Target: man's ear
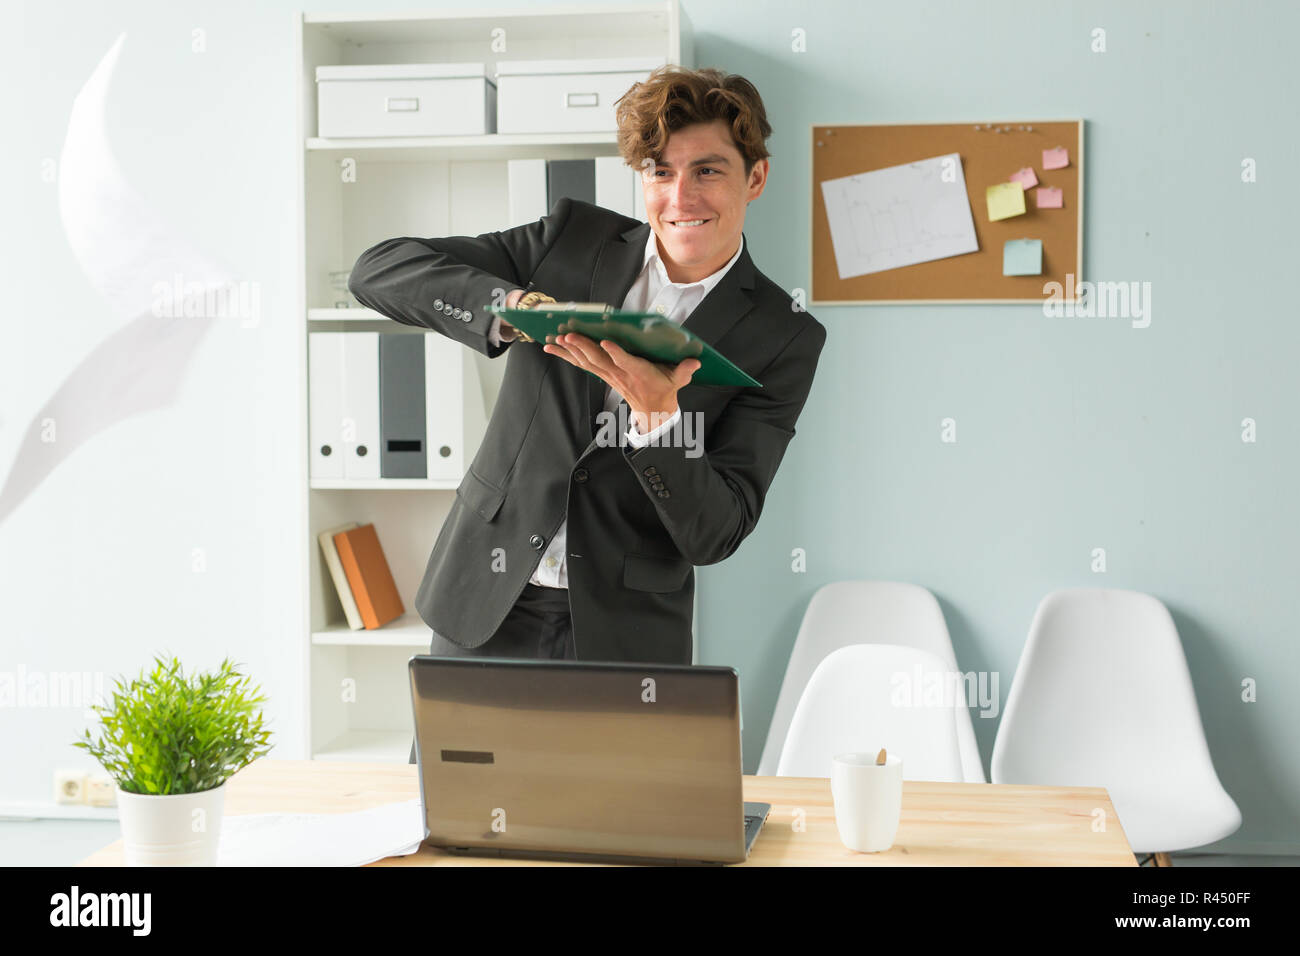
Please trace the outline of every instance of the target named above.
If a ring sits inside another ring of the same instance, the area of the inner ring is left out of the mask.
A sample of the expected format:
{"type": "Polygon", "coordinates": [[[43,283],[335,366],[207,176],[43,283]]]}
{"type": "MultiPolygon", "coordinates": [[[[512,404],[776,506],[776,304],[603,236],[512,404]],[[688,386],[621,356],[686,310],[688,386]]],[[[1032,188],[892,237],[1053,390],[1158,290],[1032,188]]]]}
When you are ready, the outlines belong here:
{"type": "Polygon", "coordinates": [[[747,202],[751,202],[761,195],[765,187],[770,166],[768,158],[763,158],[755,163],[750,173],[747,189],[747,202]]]}

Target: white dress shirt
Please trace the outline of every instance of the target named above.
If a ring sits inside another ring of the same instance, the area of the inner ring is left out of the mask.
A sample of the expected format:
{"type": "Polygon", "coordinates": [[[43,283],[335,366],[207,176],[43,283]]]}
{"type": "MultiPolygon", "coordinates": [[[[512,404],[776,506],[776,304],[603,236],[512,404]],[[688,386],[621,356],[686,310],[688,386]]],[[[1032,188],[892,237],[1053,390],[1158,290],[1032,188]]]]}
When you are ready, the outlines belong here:
{"type": "MultiPolygon", "coordinates": [[[[743,247],[743,235],[735,253],[723,267],[711,275],[692,283],[675,283],[670,281],[660,256],[655,232],[651,228],[647,240],[642,268],[622,304],[622,310],[660,313],[678,325],[684,322],[710,291],[717,285],[739,258],[743,247]]],[[[551,540],[529,583],[554,588],[568,588],[566,555],[567,517],[551,540]]],[[[680,408],[669,418],[642,436],[633,423],[627,433],[628,443],[642,448],[674,426],[681,416],[680,408]]],[[[514,340],[514,333],[507,339],[500,332],[501,317],[496,315],[489,332],[489,340],[493,346],[514,340]]],[[[611,387],[607,387],[604,410],[615,414],[623,397],[611,387]]]]}

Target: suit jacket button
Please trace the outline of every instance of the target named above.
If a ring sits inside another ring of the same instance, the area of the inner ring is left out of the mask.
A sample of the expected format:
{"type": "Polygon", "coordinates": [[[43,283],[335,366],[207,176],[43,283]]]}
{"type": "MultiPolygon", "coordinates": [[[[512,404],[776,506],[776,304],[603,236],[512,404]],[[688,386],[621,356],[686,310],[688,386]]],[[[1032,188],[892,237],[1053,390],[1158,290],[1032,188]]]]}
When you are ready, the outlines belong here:
{"type": "Polygon", "coordinates": [[[574,474],[574,479],[578,482],[585,482],[588,480],[589,474],[585,468],[578,468],[574,474]]]}
{"type": "Polygon", "coordinates": [[[453,311],[453,307],[451,303],[445,303],[442,310],[444,314],[451,315],[453,311]]]}
{"type": "Polygon", "coordinates": [[[462,315],[462,311],[459,307],[455,307],[452,312],[453,318],[459,319],[462,315]]]}
{"type": "Polygon", "coordinates": [[[465,310],[462,315],[462,321],[467,323],[472,321],[473,315],[470,310],[465,310]]]}
{"type": "Polygon", "coordinates": [[[530,537],[530,544],[535,548],[533,549],[541,550],[545,542],[543,537],[537,534],[535,534],[530,537]]]}
{"type": "Polygon", "coordinates": [[[433,304],[433,308],[440,311],[442,310],[444,303],[440,298],[434,300],[433,304]]]}
{"type": "Polygon", "coordinates": [[[670,497],[670,492],[663,489],[657,491],[658,497],[666,499],[670,497]]]}
{"type": "Polygon", "coordinates": [[[655,466],[649,466],[642,472],[647,476],[652,476],[657,474],[657,470],[655,466]]]}

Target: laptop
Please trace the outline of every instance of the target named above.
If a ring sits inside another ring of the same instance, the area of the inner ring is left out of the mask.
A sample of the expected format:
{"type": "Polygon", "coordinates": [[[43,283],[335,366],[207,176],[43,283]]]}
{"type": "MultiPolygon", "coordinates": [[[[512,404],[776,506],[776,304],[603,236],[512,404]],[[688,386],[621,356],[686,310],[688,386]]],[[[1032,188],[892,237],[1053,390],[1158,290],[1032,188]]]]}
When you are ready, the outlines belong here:
{"type": "Polygon", "coordinates": [[[409,662],[418,768],[427,842],[460,854],[599,862],[671,864],[720,864],[744,862],[772,805],[743,802],[738,675],[729,667],[413,655],[409,662]]]}

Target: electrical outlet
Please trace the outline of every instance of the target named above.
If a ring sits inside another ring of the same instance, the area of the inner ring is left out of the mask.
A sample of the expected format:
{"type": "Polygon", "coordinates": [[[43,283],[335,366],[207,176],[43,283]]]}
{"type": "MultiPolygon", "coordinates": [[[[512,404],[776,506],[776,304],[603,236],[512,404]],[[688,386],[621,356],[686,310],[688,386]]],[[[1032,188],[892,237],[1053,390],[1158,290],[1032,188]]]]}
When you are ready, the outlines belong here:
{"type": "Polygon", "coordinates": [[[59,804],[80,804],[85,802],[88,782],[88,775],[85,771],[64,769],[55,771],[54,778],[54,801],[59,804]]]}
{"type": "Polygon", "coordinates": [[[110,807],[115,805],[115,785],[111,777],[106,774],[97,774],[89,778],[86,791],[86,802],[91,806],[110,807]]]}

